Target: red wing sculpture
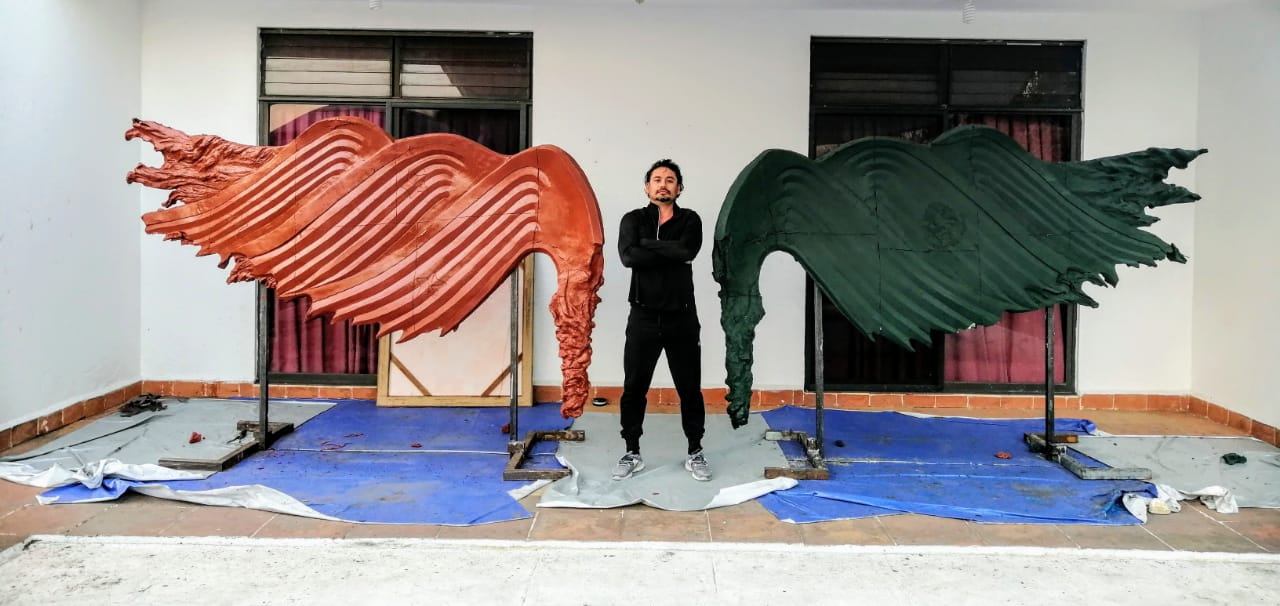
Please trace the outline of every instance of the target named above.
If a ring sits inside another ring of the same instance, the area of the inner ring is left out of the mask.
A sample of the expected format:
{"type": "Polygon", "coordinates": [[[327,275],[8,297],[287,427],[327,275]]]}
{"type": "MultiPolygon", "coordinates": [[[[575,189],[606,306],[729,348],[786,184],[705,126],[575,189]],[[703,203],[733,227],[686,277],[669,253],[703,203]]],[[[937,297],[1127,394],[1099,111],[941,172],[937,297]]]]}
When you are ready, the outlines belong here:
{"type": "Polygon", "coordinates": [[[312,299],[311,315],[332,314],[331,320],[380,325],[379,337],[402,329],[402,341],[436,329],[447,333],[457,328],[531,252],[540,251],[554,259],[559,283],[550,305],[562,358],[563,417],[578,417],[589,394],[590,339],[603,271],[603,229],[597,200],[583,171],[565,151],[552,146],[538,146],[508,157],[458,135],[432,133],[393,141],[382,129],[362,119],[345,117],[318,121],[287,145],[275,147],[242,146],[211,135],[192,136],[153,122],[135,120],[125,137],[146,139],[165,157],[161,168],[139,166],[126,177],[128,182],[171,191],[164,209],[143,214],[147,232],[199,246],[198,255],[218,254],[222,265],[235,261],[228,282],[262,280],[284,298],[306,295],[312,299]]]}

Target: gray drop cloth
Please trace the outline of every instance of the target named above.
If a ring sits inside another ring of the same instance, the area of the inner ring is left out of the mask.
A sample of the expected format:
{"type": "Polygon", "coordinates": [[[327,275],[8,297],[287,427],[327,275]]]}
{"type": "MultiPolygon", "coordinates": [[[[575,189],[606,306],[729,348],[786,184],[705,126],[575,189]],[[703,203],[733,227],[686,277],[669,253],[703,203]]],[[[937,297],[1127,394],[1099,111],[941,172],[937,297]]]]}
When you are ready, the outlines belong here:
{"type": "Polygon", "coordinates": [[[1245,437],[1189,436],[1080,436],[1078,444],[1072,445],[1073,449],[1113,467],[1151,469],[1153,484],[1171,487],[1186,495],[1218,495],[1240,507],[1280,508],[1280,449],[1254,438],[1245,437]],[[1247,463],[1228,465],[1221,460],[1226,453],[1236,453],[1247,457],[1247,463]]]}
{"type": "MultiPolygon", "coordinates": [[[[136,480],[158,480],[207,478],[212,472],[170,470],[157,465],[162,458],[219,459],[236,449],[253,436],[238,436],[237,421],[258,419],[258,403],[254,401],[207,399],[182,400],[167,398],[162,400],[168,408],[158,411],[144,411],[128,418],[117,413],[98,419],[79,429],[30,451],[0,458],[0,478],[33,486],[52,487],[78,482],[95,488],[103,477],[121,477],[136,480]],[[202,440],[193,444],[190,439],[193,432],[201,434],[202,440]]],[[[290,401],[271,401],[269,409],[269,421],[300,424],[331,407],[332,402],[290,401]]]]}
{"type": "Polygon", "coordinates": [[[713,479],[705,482],[694,480],[684,466],[687,447],[678,414],[651,414],[646,417],[641,445],[645,468],[633,476],[621,481],[611,480],[612,469],[624,451],[618,414],[588,412],[574,422],[573,428],[587,431],[584,442],[560,442],[557,458],[573,473],[547,486],[538,507],[608,508],[640,503],[671,511],[694,511],[737,504],[777,490],[783,490],[795,486],[796,480],[789,478],[764,479],[764,467],[788,467],[788,462],[777,443],[763,439],[767,424],[760,415],[752,415],[746,426],[733,431],[726,415],[708,415],[703,443],[704,452],[713,472],[713,479]]]}

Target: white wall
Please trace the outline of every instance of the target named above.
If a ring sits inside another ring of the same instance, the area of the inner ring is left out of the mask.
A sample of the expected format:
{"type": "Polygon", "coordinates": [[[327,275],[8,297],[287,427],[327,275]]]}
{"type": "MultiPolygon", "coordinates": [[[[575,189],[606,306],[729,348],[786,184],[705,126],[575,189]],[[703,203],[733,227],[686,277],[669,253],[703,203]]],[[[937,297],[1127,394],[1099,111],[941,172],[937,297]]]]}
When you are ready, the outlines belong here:
{"type": "MultiPolygon", "coordinates": [[[[658,157],[672,157],[684,167],[687,189],[681,202],[703,214],[708,244],[694,265],[703,327],[705,386],[723,382],[723,337],[719,329],[717,287],[711,278],[710,235],[722,199],[738,170],[760,151],[770,147],[807,151],[808,44],[812,35],[1064,39],[1087,39],[1085,157],[1093,157],[1163,145],[1196,146],[1198,19],[1191,15],[1006,15],[984,12],[976,24],[961,25],[957,13],[684,9],[622,3],[612,7],[451,5],[386,2],[381,12],[368,11],[363,2],[239,2],[150,1],[144,5],[143,98],[144,116],[190,132],[210,132],[243,142],[255,141],[255,35],[258,26],[423,29],[525,30],[534,32],[533,143],[556,143],[578,158],[600,198],[608,241],[604,301],[598,311],[592,381],[619,386],[628,276],[616,258],[613,240],[621,214],[643,204],[642,173],[658,157]]],[[[211,260],[193,258],[191,250],[148,236],[143,243],[143,373],[147,378],[245,380],[252,376],[253,289],[227,286],[211,260]],[[184,292],[185,306],[166,305],[159,294],[184,292]]],[[[1080,386],[1086,391],[1187,392],[1190,388],[1190,270],[1172,265],[1124,272],[1119,290],[1093,293],[1104,307],[1081,315],[1080,386]]],[[[803,273],[791,258],[776,254],[767,261],[762,281],[767,315],[757,334],[757,387],[795,388],[803,379],[803,273]]],[[[550,319],[544,310],[554,284],[550,263],[541,261],[538,276],[535,383],[558,384],[559,367],[550,319]]],[[[1192,208],[1163,209],[1156,231],[1194,256],[1192,208]]],[[[148,192],[142,206],[151,208],[164,196],[148,192]]],[[[671,385],[664,368],[654,385],[671,385]]]]}
{"type": "Polygon", "coordinates": [[[0,178],[0,378],[0,427],[9,427],[139,380],[139,260],[137,194],[124,184],[124,174],[137,163],[137,151],[123,142],[123,133],[139,110],[140,86],[139,4],[135,1],[54,0],[35,2],[0,1],[0,178]]]}
{"type": "Polygon", "coordinates": [[[1198,169],[1199,192],[1206,196],[1196,215],[1196,236],[1199,252],[1195,267],[1194,304],[1194,394],[1269,425],[1280,426],[1280,408],[1277,404],[1273,382],[1280,365],[1280,352],[1276,343],[1280,335],[1280,256],[1275,249],[1280,223],[1276,171],[1280,158],[1280,34],[1280,5],[1259,3],[1207,15],[1202,32],[1199,131],[1200,143],[1210,150],[1198,169]]]}
{"type": "MultiPolygon", "coordinates": [[[[1139,16],[1129,19],[1094,18],[1086,51],[1085,122],[1082,156],[1087,159],[1140,150],[1150,146],[1200,148],[1197,141],[1198,17],[1151,19],[1139,16]]],[[[1193,233],[1198,202],[1149,211],[1161,219],[1150,231],[1176,245],[1191,261],[1186,265],[1163,261],[1155,268],[1118,268],[1119,282],[1114,290],[1087,286],[1085,290],[1101,304],[1099,308],[1080,307],[1078,366],[1079,387],[1083,393],[1187,393],[1191,387],[1191,306],[1189,294],[1198,251],[1193,233]]],[[[1168,180],[1196,191],[1198,160],[1186,170],[1173,170],[1168,180]]]]}
{"type": "MultiPolygon", "coordinates": [[[[158,121],[191,134],[206,133],[247,144],[257,144],[257,27],[367,28],[462,28],[469,15],[495,29],[527,27],[528,18],[511,18],[528,12],[508,7],[478,11],[468,7],[402,7],[390,2],[382,11],[370,11],[364,2],[256,2],[247,0],[224,2],[145,0],[143,14],[142,51],[142,112],[145,119],[158,121]],[[404,20],[407,8],[415,9],[412,21],[404,20]]],[[[194,258],[194,250],[154,236],[142,237],[142,313],[143,321],[142,374],[149,379],[250,381],[254,376],[255,336],[255,289],[251,284],[226,285],[227,270],[218,270],[215,257],[194,258]],[[168,292],[182,292],[180,306],[158,295],[168,292]]],[[[142,192],[142,211],[156,209],[168,193],[149,189],[142,192]]],[[[139,141],[145,164],[161,163],[160,155],[139,141]]]]}

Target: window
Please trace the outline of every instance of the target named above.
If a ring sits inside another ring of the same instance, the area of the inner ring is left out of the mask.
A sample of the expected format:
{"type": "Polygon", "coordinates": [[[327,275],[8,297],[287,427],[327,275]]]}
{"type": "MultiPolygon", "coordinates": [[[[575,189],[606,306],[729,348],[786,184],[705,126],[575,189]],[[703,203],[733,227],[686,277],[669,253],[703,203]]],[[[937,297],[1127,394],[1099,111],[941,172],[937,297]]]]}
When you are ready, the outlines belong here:
{"type": "MultiPolygon", "coordinates": [[[[527,147],[531,97],[532,37],[527,33],[465,33],[269,30],[260,30],[260,142],[269,145],[285,145],[317,120],[339,116],[356,116],[371,121],[398,138],[434,132],[448,132],[466,136],[500,153],[513,154],[527,147]]],[[[377,326],[353,326],[348,322],[330,325],[328,318],[305,319],[311,302],[305,297],[280,302],[272,296],[272,357],[269,380],[278,383],[318,383],[374,385],[377,368],[377,326]]]]}
{"type": "MultiPolygon", "coordinates": [[[[1040,159],[1052,161],[1078,160],[1081,116],[1083,43],[1053,42],[815,39],[811,43],[810,152],[815,158],[850,140],[870,136],[891,136],[926,143],[953,126],[982,123],[1007,133],[1040,159]]],[[[1044,388],[1044,311],[1006,314],[998,324],[950,334],[935,334],[931,343],[908,350],[888,342],[865,337],[826,300],[823,310],[824,387],[834,390],[903,391],[967,391],[1005,393],[1033,392],[1044,388]]],[[[1074,306],[1062,305],[1055,314],[1055,382],[1066,392],[1074,389],[1074,306]]],[[[806,389],[814,386],[812,285],[809,281],[806,309],[806,389]]]]}

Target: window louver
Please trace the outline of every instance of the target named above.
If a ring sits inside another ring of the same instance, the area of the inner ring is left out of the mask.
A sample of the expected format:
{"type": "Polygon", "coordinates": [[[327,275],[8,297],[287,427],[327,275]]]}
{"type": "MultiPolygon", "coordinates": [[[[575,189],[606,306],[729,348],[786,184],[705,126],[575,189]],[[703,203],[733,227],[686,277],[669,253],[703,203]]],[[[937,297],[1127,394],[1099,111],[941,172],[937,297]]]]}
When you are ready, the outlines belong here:
{"type": "Polygon", "coordinates": [[[402,49],[402,95],[408,97],[522,99],[529,99],[531,95],[531,39],[527,37],[497,38],[433,37],[431,38],[404,38],[402,49]]]}
{"type": "Polygon", "coordinates": [[[1078,47],[1051,45],[957,45],[951,48],[951,88],[950,103],[954,106],[1016,108],[1081,108],[1081,54],[1078,47]]]}
{"type": "Polygon", "coordinates": [[[848,105],[877,106],[910,105],[935,105],[941,102],[939,81],[940,55],[936,46],[920,44],[866,44],[835,42],[814,42],[812,54],[812,104],[819,107],[848,105]]]}
{"type": "Polygon", "coordinates": [[[392,95],[392,39],[384,36],[346,36],[290,35],[263,35],[264,68],[263,93],[267,95],[338,97],[385,97],[392,95]]]}

